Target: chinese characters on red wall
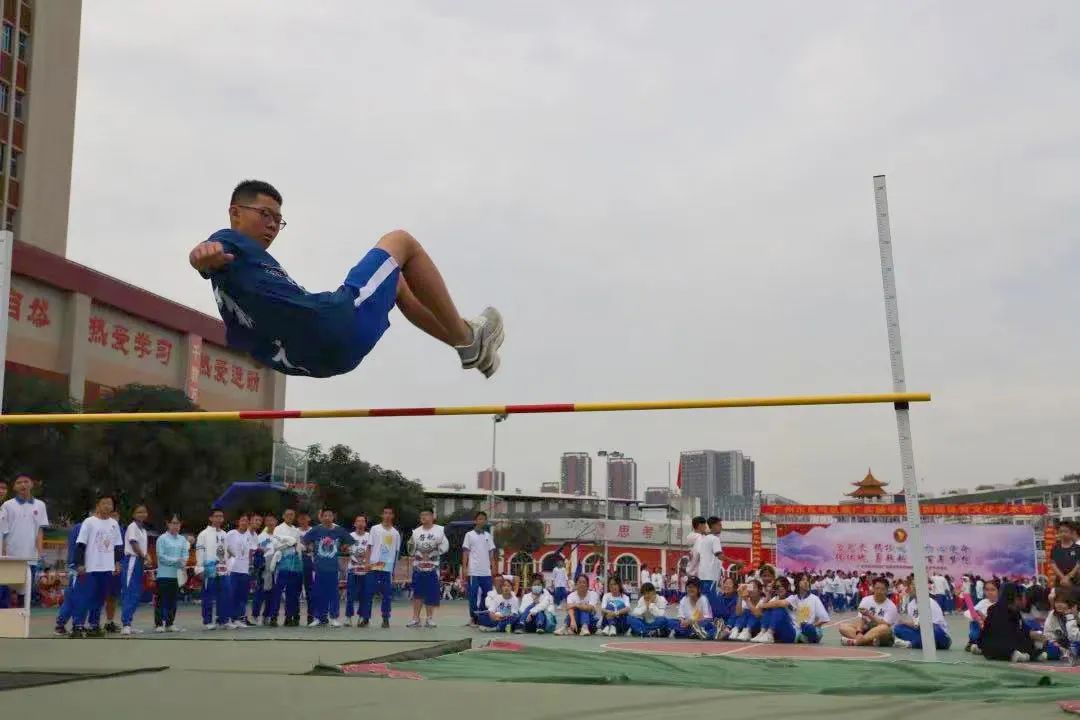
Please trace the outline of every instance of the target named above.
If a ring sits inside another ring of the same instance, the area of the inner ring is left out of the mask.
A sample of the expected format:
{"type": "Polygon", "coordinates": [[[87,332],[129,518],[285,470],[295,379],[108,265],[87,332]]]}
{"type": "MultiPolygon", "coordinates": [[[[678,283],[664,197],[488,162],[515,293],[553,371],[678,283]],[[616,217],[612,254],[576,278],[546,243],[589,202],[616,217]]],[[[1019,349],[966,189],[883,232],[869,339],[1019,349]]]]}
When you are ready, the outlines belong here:
{"type": "Polygon", "coordinates": [[[19,290],[10,289],[8,315],[9,319],[14,322],[26,322],[37,328],[41,328],[51,325],[50,308],[48,299],[36,296],[29,296],[19,290]]]}

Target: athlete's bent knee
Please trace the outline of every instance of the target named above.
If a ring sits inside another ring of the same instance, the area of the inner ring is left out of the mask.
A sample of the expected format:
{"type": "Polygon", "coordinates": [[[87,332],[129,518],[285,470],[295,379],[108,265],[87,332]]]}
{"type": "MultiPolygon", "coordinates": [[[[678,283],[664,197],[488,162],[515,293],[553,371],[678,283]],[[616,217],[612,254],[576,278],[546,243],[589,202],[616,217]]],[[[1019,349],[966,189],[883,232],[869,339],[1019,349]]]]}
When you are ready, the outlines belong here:
{"type": "Polygon", "coordinates": [[[376,246],[387,251],[401,265],[414,255],[420,247],[419,243],[411,234],[404,230],[397,229],[383,235],[376,246]]]}

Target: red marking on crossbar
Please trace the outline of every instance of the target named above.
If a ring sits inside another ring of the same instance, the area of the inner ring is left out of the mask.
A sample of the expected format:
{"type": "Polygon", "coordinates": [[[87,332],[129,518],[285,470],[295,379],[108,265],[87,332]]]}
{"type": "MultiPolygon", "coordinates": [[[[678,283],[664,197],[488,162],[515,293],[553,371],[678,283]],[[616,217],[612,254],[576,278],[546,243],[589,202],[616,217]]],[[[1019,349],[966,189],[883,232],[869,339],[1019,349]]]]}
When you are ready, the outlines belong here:
{"type": "Polygon", "coordinates": [[[416,408],[377,408],[369,410],[369,417],[393,417],[416,416],[428,416],[435,415],[435,407],[418,407],[416,408]]]}
{"type": "Polygon", "coordinates": [[[829,659],[859,659],[868,660],[888,657],[887,653],[864,648],[842,647],[829,647],[807,644],[756,644],[698,641],[688,640],[686,641],[659,641],[621,642],[607,643],[603,647],[610,650],[655,654],[703,655],[728,656],[743,658],[784,658],[814,660],[829,659]]]}
{"type": "Polygon", "coordinates": [[[530,404],[508,405],[504,408],[507,413],[551,413],[574,412],[576,406],[572,403],[553,403],[551,404],[530,404]]]}
{"type": "Polygon", "coordinates": [[[301,417],[301,411],[293,410],[249,410],[247,411],[239,411],[238,415],[240,419],[246,420],[297,419],[301,417]]]}

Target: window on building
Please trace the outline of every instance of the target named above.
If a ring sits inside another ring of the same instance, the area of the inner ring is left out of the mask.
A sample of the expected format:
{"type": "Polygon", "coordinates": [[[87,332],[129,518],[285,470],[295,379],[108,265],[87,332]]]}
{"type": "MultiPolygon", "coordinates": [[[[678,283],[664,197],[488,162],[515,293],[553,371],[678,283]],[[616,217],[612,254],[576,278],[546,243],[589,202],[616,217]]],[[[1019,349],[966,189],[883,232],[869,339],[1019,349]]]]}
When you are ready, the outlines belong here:
{"type": "Polygon", "coordinates": [[[18,169],[20,160],[22,153],[18,151],[14,150],[11,152],[10,165],[10,177],[13,179],[18,179],[19,175],[18,169]]]}
{"type": "Polygon", "coordinates": [[[1073,495],[1060,495],[1060,507],[1065,508],[1072,508],[1074,503],[1073,502],[1073,495]]]}
{"type": "Polygon", "coordinates": [[[0,112],[5,113],[9,112],[9,90],[7,84],[0,83],[0,112]]]}
{"type": "Polygon", "coordinates": [[[19,32],[18,49],[18,60],[26,61],[28,54],[28,49],[29,39],[27,34],[23,32],[19,32]]]}
{"type": "Polygon", "coordinates": [[[526,512],[525,507],[525,501],[514,501],[514,512],[518,514],[523,514],[526,512]]]}
{"type": "Polygon", "coordinates": [[[6,159],[7,153],[7,147],[6,143],[0,142],[0,169],[5,167],[4,163],[6,159]]]}
{"type": "Polygon", "coordinates": [[[15,90],[14,116],[18,121],[23,119],[25,100],[25,94],[21,91],[15,90]]]}
{"type": "Polygon", "coordinates": [[[625,584],[638,584],[639,566],[637,559],[630,555],[624,555],[617,559],[615,569],[617,577],[625,584]]]}
{"type": "Polygon", "coordinates": [[[0,46],[3,52],[8,53],[12,53],[13,33],[13,26],[5,23],[3,24],[2,41],[0,41],[0,46]]]}
{"type": "Polygon", "coordinates": [[[444,502],[443,516],[446,517],[453,513],[456,510],[457,500],[456,498],[447,498],[444,502]]]}

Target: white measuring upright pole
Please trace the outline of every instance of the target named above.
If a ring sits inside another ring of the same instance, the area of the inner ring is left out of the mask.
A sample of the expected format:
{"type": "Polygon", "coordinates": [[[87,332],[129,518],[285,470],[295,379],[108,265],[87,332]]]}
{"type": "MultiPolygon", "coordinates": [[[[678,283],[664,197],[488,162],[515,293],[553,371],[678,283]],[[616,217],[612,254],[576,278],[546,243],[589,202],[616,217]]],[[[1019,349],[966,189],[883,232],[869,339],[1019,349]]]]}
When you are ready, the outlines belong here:
{"type": "MultiPolygon", "coordinates": [[[[922,527],[908,402],[894,404],[897,425],[907,517],[908,538],[919,610],[923,660],[936,661],[928,576],[922,534],[922,527]]],[[[873,177],[879,248],[894,392],[906,392],[906,381],[903,360],[890,224],[885,175],[873,177]]]]}

